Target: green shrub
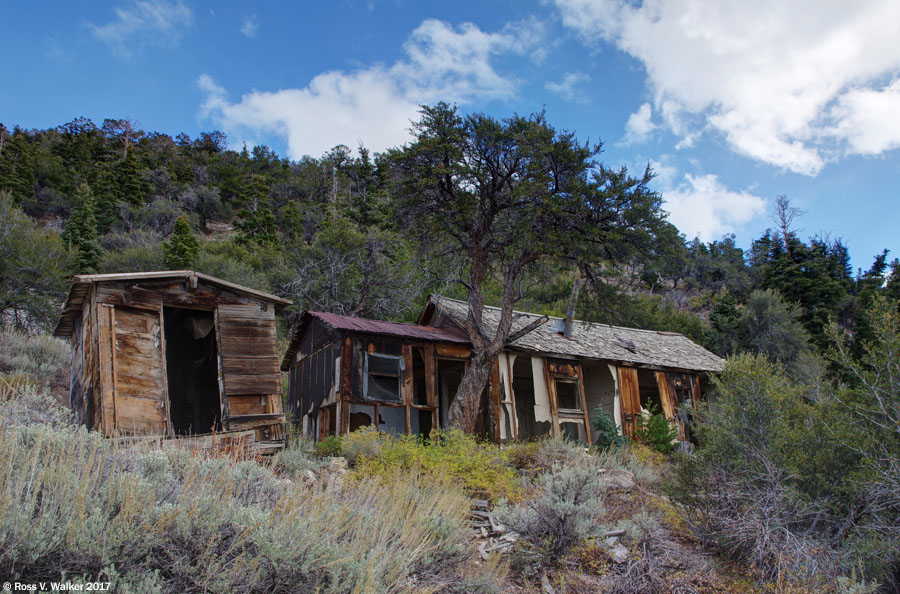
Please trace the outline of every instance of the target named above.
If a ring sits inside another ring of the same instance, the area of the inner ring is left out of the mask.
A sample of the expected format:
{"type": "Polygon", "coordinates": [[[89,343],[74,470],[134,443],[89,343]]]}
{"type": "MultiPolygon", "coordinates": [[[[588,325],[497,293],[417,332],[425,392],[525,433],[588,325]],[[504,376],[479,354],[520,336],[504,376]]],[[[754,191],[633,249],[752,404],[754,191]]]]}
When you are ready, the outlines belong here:
{"type": "Polygon", "coordinates": [[[35,384],[48,388],[56,395],[68,395],[71,352],[68,342],[56,337],[45,335],[32,336],[16,331],[9,330],[0,333],[0,375],[10,374],[14,375],[24,373],[35,384]]]}
{"type": "Polygon", "coordinates": [[[388,435],[379,431],[375,427],[369,426],[364,426],[357,430],[342,438],[341,445],[341,455],[345,457],[349,463],[354,465],[362,458],[377,458],[381,453],[383,444],[388,440],[388,435]]]}
{"type": "Polygon", "coordinates": [[[575,545],[590,537],[600,536],[605,530],[599,519],[604,515],[602,500],[606,487],[601,470],[594,458],[585,456],[579,461],[564,465],[555,465],[551,470],[540,475],[535,483],[540,495],[516,507],[502,504],[496,509],[497,517],[510,528],[525,537],[526,547],[521,549],[523,556],[533,562],[554,565],[575,545]]]}
{"type": "MultiPolygon", "coordinates": [[[[428,475],[445,476],[457,483],[470,495],[491,500],[505,499],[519,501],[522,496],[522,490],[514,471],[505,464],[498,448],[492,444],[483,442],[458,430],[453,430],[446,432],[437,432],[435,441],[417,436],[394,436],[370,432],[361,434],[367,442],[375,443],[374,434],[379,441],[380,451],[374,455],[360,455],[356,460],[354,475],[357,480],[392,472],[397,469],[406,472],[420,471],[428,475]]],[[[350,440],[353,434],[345,439],[350,440]]]]}
{"type": "Polygon", "coordinates": [[[596,449],[601,450],[612,448],[618,448],[626,443],[626,438],[620,434],[619,429],[611,415],[602,406],[598,406],[595,410],[592,416],[592,427],[597,432],[597,436],[593,440],[593,445],[596,449]]]}
{"type": "Polygon", "coordinates": [[[517,470],[528,472],[537,470],[539,466],[538,457],[541,445],[540,441],[527,441],[529,442],[516,443],[505,445],[502,450],[502,456],[505,462],[517,470]]]}
{"type": "Polygon", "coordinates": [[[337,435],[330,435],[315,444],[315,452],[318,456],[327,457],[332,457],[341,456],[343,451],[342,444],[342,438],[337,435]]]}
{"type": "Polygon", "coordinates": [[[674,442],[677,438],[677,431],[670,423],[664,414],[660,413],[654,402],[647,404],[648,416],[642,414],[638,418],[636,438],[643,443],[664,454],[671,454],[674,450],[674,442]]]}
{"type": "Polygon", "coordinates": [[[271,467],[279,474],[287,478],[294,479],[298,478],[307,470],[317,471],[327,463],[316,455],[315,444],[301,436],[292,438],[288,443],[271,461],[271,467]]]}

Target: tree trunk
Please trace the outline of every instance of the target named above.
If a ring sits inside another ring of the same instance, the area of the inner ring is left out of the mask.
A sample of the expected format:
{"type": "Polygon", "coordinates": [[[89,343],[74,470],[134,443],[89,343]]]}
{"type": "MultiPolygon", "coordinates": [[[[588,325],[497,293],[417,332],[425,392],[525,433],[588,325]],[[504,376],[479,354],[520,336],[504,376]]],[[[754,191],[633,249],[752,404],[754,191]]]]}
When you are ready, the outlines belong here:
{"type": "Polygon", "coordinates": [[[471,434],[475,432],[478,416],[481,411],[482,395],[489,382],[492,370],[494,356],[487,352],[474,353],[462,378],[455,397],[448,411],[448,423],[450,427],[461,429],[465,433],[471,434]]]}

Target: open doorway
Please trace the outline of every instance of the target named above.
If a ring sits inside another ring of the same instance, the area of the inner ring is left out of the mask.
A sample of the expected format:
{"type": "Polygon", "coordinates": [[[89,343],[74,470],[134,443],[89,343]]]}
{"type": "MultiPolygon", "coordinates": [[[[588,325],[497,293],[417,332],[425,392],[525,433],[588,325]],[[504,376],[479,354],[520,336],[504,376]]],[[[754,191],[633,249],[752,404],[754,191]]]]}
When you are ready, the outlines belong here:
{"type": "Polygon", "coordinates": [[[604,363],[583,364],[585,394],[591,427],[592,442],[598,438],[599,432],[593,428],[594,421],[599,414],[604,414],[619,426],[620,422],[616,420],[615,401],[616,388],[613,374],[608,365],[604,363]]]}
{"type": "Polygon", "coordinates": [[[441,427],[447,428],[448,424],[448,412],[458,390],[465,368],[465,361],[454,359],[437,359],[437,371],[439,395],[440,415],[440,419],[441,427]]]}
{"type": "Polygon", "coordinates": [[[165,307],[163,312],[166,349],[166,366],[171,423],[176,435],[203,434],[221,430],[217,347],[213,312],[171,307],[165,307]]]}
{"type": "Polygon", "coordinates": [[[638,383],[641,408],[650,412],[652,406],[653,412],[658,414],[663,412],[659,388],[656,378],[655,372],[647,369],[639,369],[637,374],[638,376],[638,383]]]}
{"type": "MultiPolygon", "coordinates": [[[[519,441],[525,441],[549,434],[551,430],[551,423],[544,413],[539,420],[536,411],[536,407],[535,382],[532,358],[519,354],[515,359],[512,370],[512,382],[515,400],[516,415],[519,441]]],[[[549,413],[549,401],[545,407],[545,413],[549,413]]]]}

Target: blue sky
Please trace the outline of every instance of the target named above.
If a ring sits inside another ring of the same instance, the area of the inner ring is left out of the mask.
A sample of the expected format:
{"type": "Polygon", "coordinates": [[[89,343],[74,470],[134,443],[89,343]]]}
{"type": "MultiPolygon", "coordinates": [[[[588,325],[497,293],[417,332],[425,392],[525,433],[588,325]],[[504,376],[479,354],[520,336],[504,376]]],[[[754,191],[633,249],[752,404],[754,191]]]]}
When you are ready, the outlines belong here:
{"type": "Polygon", "coordinates": [[[883,247],[900,257],[898,190],[900,160],[900,3],[895,0],[644,0],[520,0],[438,3],[398,0],[208,3],[185,0],[126,0],[107,2],[75,1],[50,4],[17,2],[0,3],[3,91],[0,95],[0,122],[34,129],[55,126],[77,117],[130,117],[148,130],[174,135],[219,129],[227,133],[232,146],[267,144],[288,157],[319,156],[336,144],[364,145],[376,151],[405,142],[418,105],[443,100],[500,117],[546,109],[551,124],[575,131],[581,140],[604,141],[603,161],[637,170],[651,162],[672,220],[689,238],[699,234],[706,242],[733,231],[743,247],[770,225],[773,199],[783,193],[807,213],[797,222],[803,236],[820,233],[842,238],[850,247],[854,266],[866,268],[883,247]]]}

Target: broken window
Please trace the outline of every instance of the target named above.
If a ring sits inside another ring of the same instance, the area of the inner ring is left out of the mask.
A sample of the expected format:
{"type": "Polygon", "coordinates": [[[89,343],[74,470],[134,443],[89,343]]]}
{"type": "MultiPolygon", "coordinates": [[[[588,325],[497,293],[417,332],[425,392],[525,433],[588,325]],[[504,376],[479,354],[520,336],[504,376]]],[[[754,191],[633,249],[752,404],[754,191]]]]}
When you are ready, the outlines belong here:
{"type": "Polygon", "coordinates": [[[585,428],[583,420],[568,420],[560,419],[560,431],[562,436],[571,441],[582,443],[587,442],[585,428]]]}
{"type": "Polygon", "coordinates": [[[405,422],[405,407],[394,407],[379,405],[378,410],[379,423],[378,426],[379,431],[401,435],[406,433],[405,422]]]}
{"type": "Polygon", "coordinates": [[[582,410],[580,394],[577,381],[556,380],[555,384],[556,386],[558,408],[568,410],[582,410]]]}
{"type": "Polygon", "coordinates": [[[349,429],[351,432],[361,427],[374,425],[375,411],[375,407],[370,405],[350,404],[349,429]]]}
{"type": "Polygon", "coordinates": [[[364,397],[368,400],[373,400],[391,402],[402,402],[401,387],[401,380],[404,366],[402,357],[375,353],[366,353],[364,379],[364,397]]]}

